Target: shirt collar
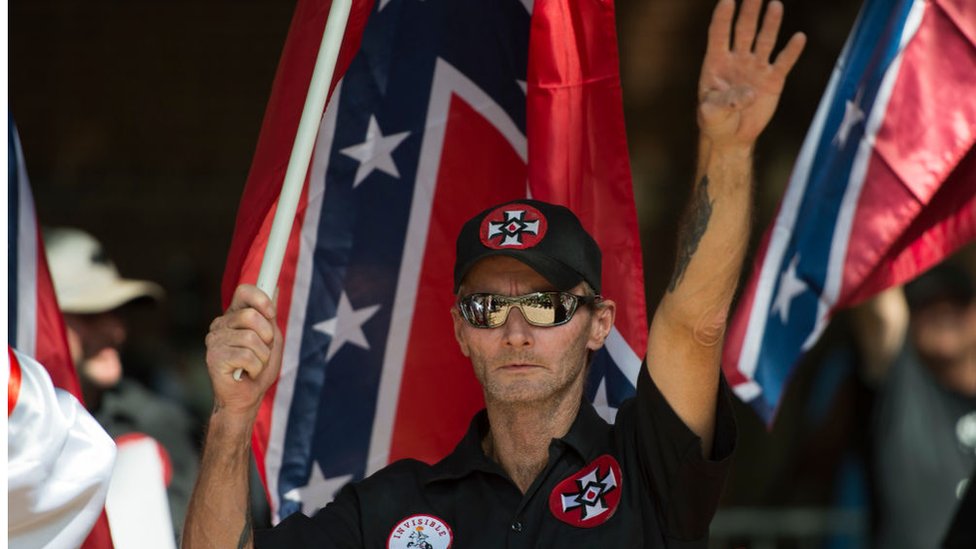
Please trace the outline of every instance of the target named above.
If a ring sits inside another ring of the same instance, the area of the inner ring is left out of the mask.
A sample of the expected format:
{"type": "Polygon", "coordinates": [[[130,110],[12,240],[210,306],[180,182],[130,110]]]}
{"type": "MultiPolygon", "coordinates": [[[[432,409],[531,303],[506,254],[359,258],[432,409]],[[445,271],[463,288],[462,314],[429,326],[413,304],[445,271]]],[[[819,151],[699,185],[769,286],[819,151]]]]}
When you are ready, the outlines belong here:
{"type": "MultiPolygon", "coordinates": [[[[489,429],[489,424],[486,410],[482,409],[473,418],[466,433],[452,453],[433,466],[434,473],[428,482],[461,478],[475,471],[479,471],[506,476],[500,466],[484,454],[482,442],[489,429]]],[[[554,440],[569,446],[585,461],[595,458],[599,454],[604,452],[609,441],[610,427],[604,419],[600,417],[590,402],[584,400],[574,421],[566,435],[554,440]]]]}
{"type": "Polygon", "coordinates": [[[482,446],[482,441],[489,428],[489,424],[486,410],[482,409],[472,419],[465,435],[450,454],[433,466],[434,473],[428,482],[440,480],[461,478],[475,471],[482,471],[497,474],[504,474],[500,466],[485,455],[482,446]]]}
{"type": "Polygon", "coordinates": [[[596,411],[591,403],[584,399],[581,405],[577,416],[566,435],[561,438],[557,439],[575,450],[584,461],[588,461],[605,452],[606,448],[609,443],[610,426],[596,411]]]}

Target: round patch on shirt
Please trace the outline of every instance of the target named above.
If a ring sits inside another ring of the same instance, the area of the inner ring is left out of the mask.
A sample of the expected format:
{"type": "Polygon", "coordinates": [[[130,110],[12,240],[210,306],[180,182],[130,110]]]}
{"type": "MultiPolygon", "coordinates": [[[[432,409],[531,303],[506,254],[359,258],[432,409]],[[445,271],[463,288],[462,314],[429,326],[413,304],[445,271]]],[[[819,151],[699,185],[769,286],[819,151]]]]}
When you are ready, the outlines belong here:
{"type": "Polygon", "coordinates": [[[491,249],[527,249],[536,246],[544,237],[548,227],[547,220],[539,210],[527,204],[510,204],[498,208],[485,216],[481,224],[479,233],[482,244],[491,249]]]}
{"type": "Polygon", "coordinates": [[[618,507],[621,498],[622,478],[620,467],[614,457],[605,454],[597,458],[579,471],[559,483],[550,494],[549,504],[552,514],[561,521],[576,527],[587,528],[599,526],[612,517],[618,507]]]}
{"type": "Polygon", "coordinates": [[[441,519],[433,515],[417,514],[403,519],[392,529],[388,539],[388,549],[447,549],[451,547],[453,536],[450,527],[441,519]]]}
{"type": "Polygon", "coordinates": [[[970,451],[976,451],[976,412],[971,412],[959,418],[956,425],[956,435],[959,442],[970,451]]]}

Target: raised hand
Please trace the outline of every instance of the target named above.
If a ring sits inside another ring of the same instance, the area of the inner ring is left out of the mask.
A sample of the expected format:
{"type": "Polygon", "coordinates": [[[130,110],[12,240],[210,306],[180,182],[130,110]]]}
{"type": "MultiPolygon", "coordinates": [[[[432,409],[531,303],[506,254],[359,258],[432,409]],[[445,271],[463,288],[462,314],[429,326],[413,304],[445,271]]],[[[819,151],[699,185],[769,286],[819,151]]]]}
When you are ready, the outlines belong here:
{"type": "Polygon", "coordinates": [[[797,60],[805,44],[806,38],[801,32],[794,35],[771,63],[770,57],[776,41],[783,15],[783,4],[777,0],[769,2],[760,30],[756,32],[762,0],[744,0],[733,31],[734,0],[720,0],[714,10],[709,29],[707,50],[700,75],[698,121],[702,134],[715,145],[742,145],[751,147],[774,113],[787,76],[797,60]]]}

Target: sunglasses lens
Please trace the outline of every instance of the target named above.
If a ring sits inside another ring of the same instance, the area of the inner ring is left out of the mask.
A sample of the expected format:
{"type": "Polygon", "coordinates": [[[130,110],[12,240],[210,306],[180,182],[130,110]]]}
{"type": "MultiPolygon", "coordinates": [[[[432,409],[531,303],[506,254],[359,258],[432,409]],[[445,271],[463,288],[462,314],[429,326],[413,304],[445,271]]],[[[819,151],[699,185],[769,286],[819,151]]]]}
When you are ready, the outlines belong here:
{"type": "Polygon", "coordinates": [[[460,299],[459,306],[463,315],[473,326],[481,328],[493,328],[505,324],[512,307],[518,307],[526,321],[533,325],[542,327],[557,326],[568,322],[572,317],[579,303],[579,297],[566,292],[539,292],[514,298],[489,294],[472,294],[460,299]]]}
{"type": "Polygon", "coordinates": [[[571,317],[575,308],[575,301],[570,294],[564,294],[557,292],[544,292],[524,296],[519,299],[522,313],[527,321],[531,324],[539,326],[552,326],[562,324],[568,321],[571,317]],[[563,299],[563,295],[568,296],[568,299],[563,299]]]}
{"type": "Polygon", "coordinates": [[[502,325],[506,322],[511,306],[510,301],[499,296],[494,296],[488,295],[485,301],[486,303],[484,317],[485,318],[484,325],[488,327],[497,327],[502,325]]]}
{"type": "Polygon", "coordinates": [[[506,320],[510,306],[506,300],[500,296],[496,296],[489,294],[473,294],[463,298],[459,304],[464,317],[473,325],[477,327],[486,328],[501,326],[506,320]]]}

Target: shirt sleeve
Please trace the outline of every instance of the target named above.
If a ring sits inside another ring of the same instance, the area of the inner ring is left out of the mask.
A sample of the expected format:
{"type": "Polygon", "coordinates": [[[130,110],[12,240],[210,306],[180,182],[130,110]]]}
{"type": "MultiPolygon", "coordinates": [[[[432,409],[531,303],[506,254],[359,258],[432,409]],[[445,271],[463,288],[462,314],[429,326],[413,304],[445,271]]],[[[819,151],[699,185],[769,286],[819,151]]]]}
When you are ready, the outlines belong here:
{"type": "Polygon", "coordinates": [[[360,517],[359,502],[353,484],[347,484],[337,495],[335,499],[317,512],[312,518],[300,513],[296,513],[288,517],[272,529],[255,530],[255,544],[256,549],[280,548],[313,547],[324,549],[350,549],[363,547],[362,533],[360,527],[360,517]]]}
{"type": "Polygon", "coordinates": [[[637,438],[627,451],[635,452],[644,480],[656,502],[667,537],[677,541],[692,541],[704,538],[715,512],[730,466],[736,438],[736,427],[730,401],[729,389],[723,377],[720,381],[712,454],[708,460],[702,456],[702,440],[689,429],[670,406],[649,375],[646,365],[642,365],[638,380],[637,395],[626,412],[622,408],[617,425],[637,438]]]}

